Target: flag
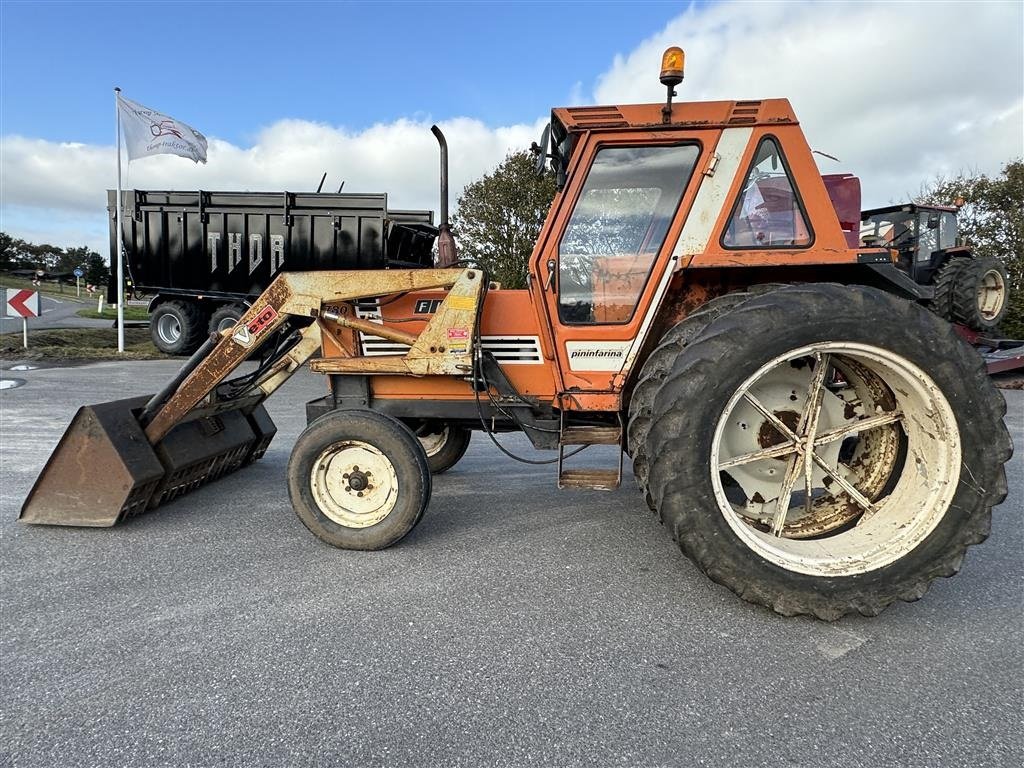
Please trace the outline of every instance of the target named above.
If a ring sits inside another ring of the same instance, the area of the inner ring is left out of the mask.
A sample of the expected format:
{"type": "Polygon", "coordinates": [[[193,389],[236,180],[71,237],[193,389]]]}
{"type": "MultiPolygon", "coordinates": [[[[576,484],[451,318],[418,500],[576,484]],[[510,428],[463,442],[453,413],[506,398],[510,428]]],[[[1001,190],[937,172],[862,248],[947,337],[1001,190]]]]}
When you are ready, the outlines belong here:
{"type": "Polygon", "coordinates": [[[129,160],[159,154],[173,154],[206,164],[208,142],[201,133],[184,123],[125,98],[118,93],[117,101],[129,160]]]}

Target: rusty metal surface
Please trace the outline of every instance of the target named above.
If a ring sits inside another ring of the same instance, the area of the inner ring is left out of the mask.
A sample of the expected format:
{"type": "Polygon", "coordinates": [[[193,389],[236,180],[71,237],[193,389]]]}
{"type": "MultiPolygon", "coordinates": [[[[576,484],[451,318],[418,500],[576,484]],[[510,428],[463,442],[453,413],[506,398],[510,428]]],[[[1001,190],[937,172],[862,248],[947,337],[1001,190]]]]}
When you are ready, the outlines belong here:
{"type": "Polygon", "coordinates": [[[622,431],[618,426],[579,426],[577,427],[567,427],[562,430],[560,437],[560,444],[565,445],[621,445],[622,431]]]}
{"type": "Polygon", "coordinates": [[[108,527],[160,505],[258,460],[264,453],[277,431],[262,405],[254,405],[248,398],[246,408],[221,409],[176,425],[155,447],[149,444],[137,418],[149,397],[139,397],[80,408],[25,500],[18,520],[31,524],[108,527]]]}
{"type": "Polygon", "coordinates": [[[146,434],[151,443],[156,443],[176,424],[247,358],[254,348],[287,321],[289,317],[317,317],[325,305],[357,299],[446,286],[458,281],[467,270],[451,269],[412,269],[406,270],[356,271],[352,270],[280,274],[261,296],[252,305],[233,328],[226,332],[208,357],[187,378],[146,427],[146,434]]]}
{"type": "Polygon", "coordinates": [[[560,475],[558,481],[558,488],[584,488],[598,490],[614,490],[620,485],[620,473],[613,469],[565,469],[560,475]]]}
{"type": "Polygon", "coordinates": [[[146,510],[165,471],[134,416],[145,404],[149,397],[136,397],[79,409],[35,483],[24,503],[18,520],[35,524],[107,527],[115,524],[125,516],[146,510]]]}
{"type": "MultiPolygon", "coordinates": [[[[405,355],[351,358],[347,357],[321,358],[310,363],[311,370],[323,373],[426,375],[466,375],[472,365],[472,340],[475,333],[477,313],[484,286],[481,272],[474,270],[448,270],[445,274],[458,276],[420,334],[404,340],[394,339],[409,344],[410,348],[405,355]]],[[[358,321],[365,324],[365,332],[387,337],[388,333],[394,335],[394,330],[373,322],[358,321]]],[[[342,324],[351,324],[352,320],[342,315],[338,322],[342,324]]]]}
{"type": "Polygon", "coordinates": [[[348,315],[338,314],[337,317],[328,315],[328,319],[342,326],[387,339],[402,344],[410,346],[414,344],[418,337],[413,334],[390,327],[382,323],[377,323],[348,315]]]}

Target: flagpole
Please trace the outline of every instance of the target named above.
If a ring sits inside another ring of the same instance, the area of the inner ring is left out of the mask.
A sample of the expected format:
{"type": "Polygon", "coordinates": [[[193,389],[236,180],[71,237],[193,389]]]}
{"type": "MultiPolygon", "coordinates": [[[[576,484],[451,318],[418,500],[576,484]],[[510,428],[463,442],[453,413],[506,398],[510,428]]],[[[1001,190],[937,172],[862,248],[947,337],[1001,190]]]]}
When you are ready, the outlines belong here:
{"type": "Polygon", "coordinates": [[[121,129],[119,95],[121,91],[120,87],[115,87],[115,112],[117,141],[116,146],[117,159],[116,238],[116,251],[117,309],[117,330],[118,352],[123,354],[125,349],[124,328],[124,302],[125,298],[124,287],[123,253],[122,236],[122,196],[121,181],[122,177],[121,162],[121,129]]]}

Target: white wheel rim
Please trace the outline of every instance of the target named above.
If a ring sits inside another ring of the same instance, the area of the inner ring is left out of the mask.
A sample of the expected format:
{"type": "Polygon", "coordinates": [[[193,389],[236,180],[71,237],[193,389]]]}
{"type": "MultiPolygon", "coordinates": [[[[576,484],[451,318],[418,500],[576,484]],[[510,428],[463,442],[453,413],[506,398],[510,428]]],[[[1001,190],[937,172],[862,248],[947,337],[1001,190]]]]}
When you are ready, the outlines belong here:
{"type": "Polygon", "coordinates": [[[984,319],[990,320],[998,316],[1003,306],[1006,296],[1005,282],[1000,272],[996,268],[986,271],[979,282],[977,293],[978,311],[984,319]]]}
{"type": "Polygon", "coordinates": [[[419,440],[427,456],[431,457],[439,453],[449,439],[450,428],[446,426],[439,432],[431,434],[419,436],[419,440]]]}
{"type": "Polygon", "coordinates": [[[398,480],[393,464],[380,450],[365,442],[350,440],[337,442],[325,449],[314,462],[311,470],[310,481],[313,498],[322,512],[335,523],[350,528],[365,528],[381,522],[396,506],[398,491],[398,480]]]}
{"type": "Polygon", "coordinates": [[[169,344],[174,344],[180,339],[181,335],[180,323],[176,317],[170,314],[164,314],[159,317],[157,321],[157,331],[158,335],[163,342],[169,344]]]}
{"type": "Polygon", "coordinates": [[[757,555],[787,570],[824,577],[850,576],[882,568],[912,551],[932,532],[946,514],[959,480],[961,457],[959,432],[953,412],[943,393],[917,365],[891,351],[864,344],[829,342],[806,346],[770,360],[743,383],[729,401],[718,422],[712,444],[712,482],[719,509],[738,538],[757,555]],[[905,459],[900,457],[899,444],[905,445],[905,459]]]}

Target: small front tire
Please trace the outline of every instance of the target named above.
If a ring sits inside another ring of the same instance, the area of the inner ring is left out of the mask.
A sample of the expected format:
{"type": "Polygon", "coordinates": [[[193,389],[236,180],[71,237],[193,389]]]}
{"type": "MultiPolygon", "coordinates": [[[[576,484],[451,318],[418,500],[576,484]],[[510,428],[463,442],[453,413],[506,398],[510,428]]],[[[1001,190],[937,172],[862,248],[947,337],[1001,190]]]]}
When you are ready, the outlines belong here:
{"type": "Polygon", "coordinates": [[[384,549],[398,542],[418,524],[429,502],[431,490],[431,476],[422,446],[405,425],[387,416],[368,410],[339,410],[325,414],[308,426],[295,443],[288,465],[289,494],[297,516],[310,531],[328,544],[342,549],[371,550],[384,549]]]}
{"type": "Polygon", "coordinates": [[[429,468],[432,474],[440,474],[450,469],[461,460],[468,448],[472,435],[471,431],[463,427],[450,424],[433,424],[416,430],[416,434],[425,452],[429,468]]]}

